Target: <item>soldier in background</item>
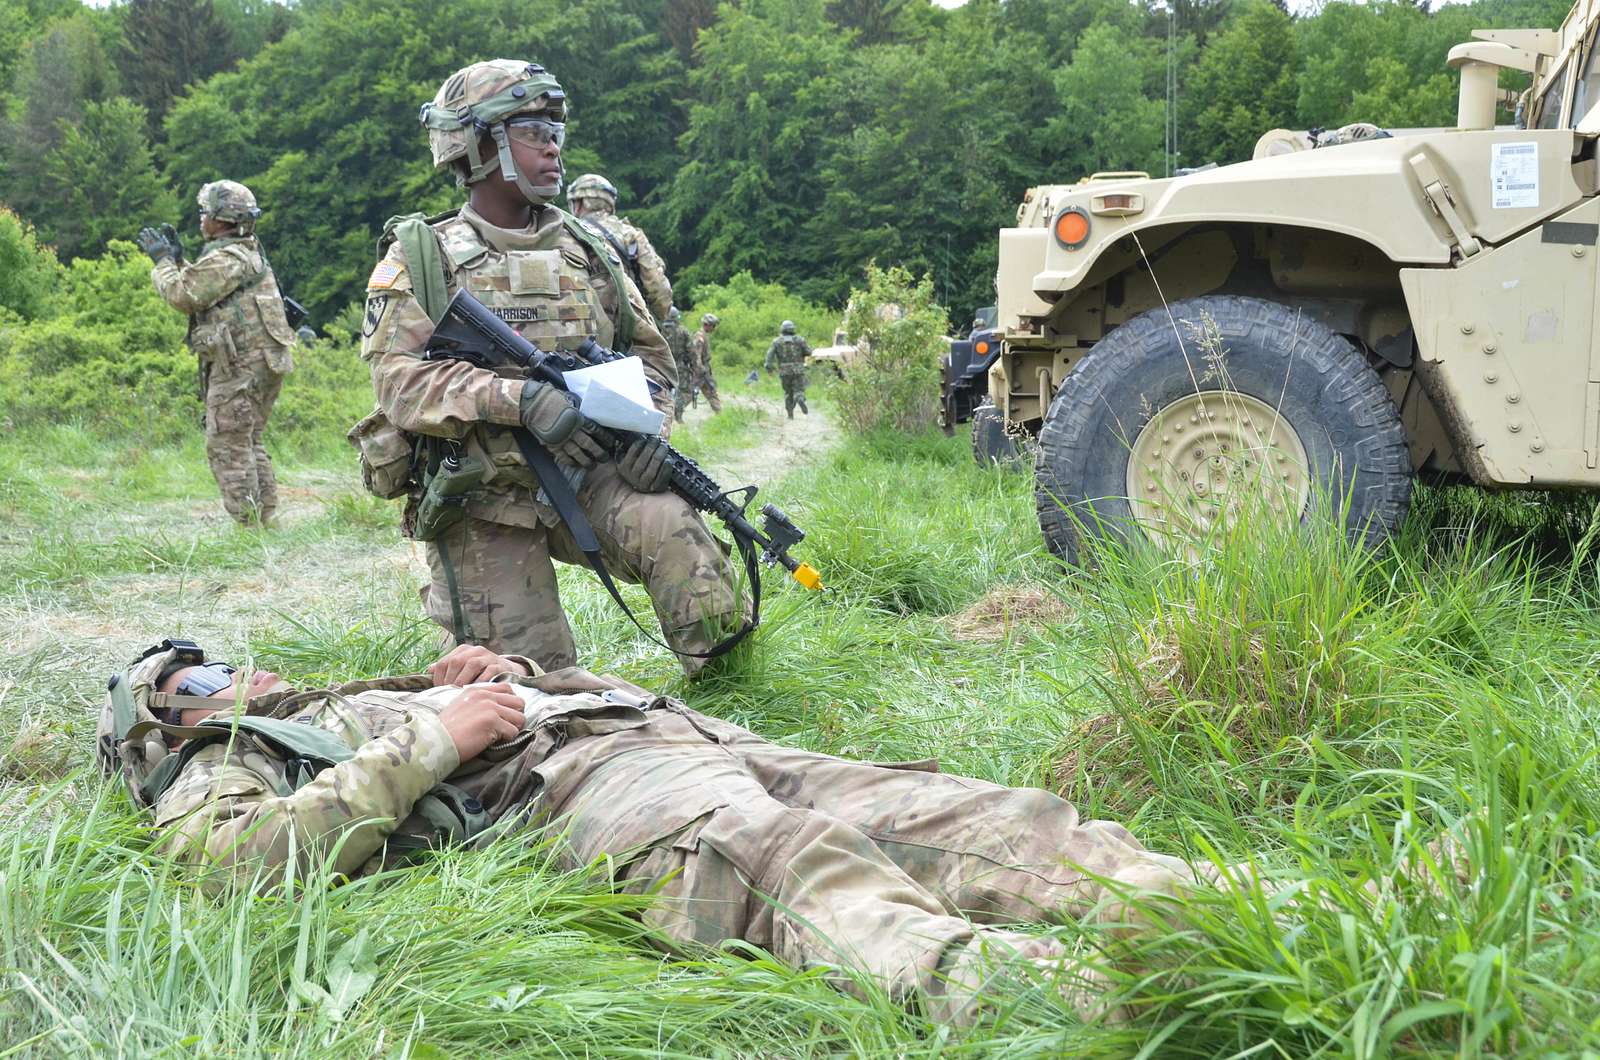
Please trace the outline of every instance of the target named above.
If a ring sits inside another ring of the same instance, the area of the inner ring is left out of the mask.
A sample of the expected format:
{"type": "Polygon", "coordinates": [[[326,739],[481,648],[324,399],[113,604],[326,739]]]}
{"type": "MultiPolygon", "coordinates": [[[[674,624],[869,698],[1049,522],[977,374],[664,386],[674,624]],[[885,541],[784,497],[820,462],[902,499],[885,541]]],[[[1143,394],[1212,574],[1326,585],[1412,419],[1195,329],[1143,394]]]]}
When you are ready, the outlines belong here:
{"type": "Polygon", "coordinates": [[[291,351],[297,339],[286,318],[281,291],[253,230],[260,211],[250,190],[240,183],[225,180],[204,184],[198,195],[201,230],[207,241],[195,262],[185,263],[175,232],[146,227],[138,235],[139,246],[153,259],[152,281],[165,301],[191,318],[187,343],[198,354],[208,460],[228,514],[245,526],[271,523],[278,501],[274,468],[263,443],[264,430],[286,374],[294,369],[291,351]]]}
{"type": "Polygon", "coordinates": [[[677,371],[678,384],[674,391],[674,418],[676,422],[683,423],[683,412],[694,397],[696,373],[689,352],[690,335],[681,323],[681,311],[674,305],[670,307],[662,321],[662,333],[672,353],[677,371]]]}
{"type": "Polygon", "coordinates": [[[795,406],[799,407],[802,413],[808,415],[805,393],[807,382],[806,363],[811,354],[811,349],[805,339],[797,334],[795,324],[789,320],[784,320],[781,326],[779,336],[773,340],[766,354],[764,367],[771,372],[776,366],[784,390],[785,406],[788,418],[793,419],[795,406]]]}
{"type": "Polygon", "coordinates": [[[710,336],[720,322],[715,314],[707,312],[702,316],[700,329],[691,336],[689,344],[689,357],[694,364],[695,376],[695,385],[706,397],[714,413],[720,412],[721,406],[712,369],[710,336]]]}
{"type": "Polygon", "coordinates": [[[640,289],[651,312],[658,321],[663,320],[673,304],[673,295],[663,261],[643,232],[629,221],[615,214],[617,190],[607,179],[597,174],[585,174],[573,182],[568,194],[568,201],[575,215],[606,238],[618,252],[636,284],[640,289]]]}

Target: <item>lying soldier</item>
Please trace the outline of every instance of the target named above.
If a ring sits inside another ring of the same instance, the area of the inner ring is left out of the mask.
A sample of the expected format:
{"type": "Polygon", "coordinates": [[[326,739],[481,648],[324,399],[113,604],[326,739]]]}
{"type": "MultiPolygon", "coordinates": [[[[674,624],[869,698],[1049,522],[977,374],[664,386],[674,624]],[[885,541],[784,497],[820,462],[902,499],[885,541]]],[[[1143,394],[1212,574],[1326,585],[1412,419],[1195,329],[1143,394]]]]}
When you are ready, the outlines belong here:
{"type": "Polygon", "coordinates": [[[184,640],[160,644],[110,682],[97,748],[107,770],[120,771],[175,856],[219,881],[323,861],[352,877],[441,842],[482,842],[532,822],[564,832],[563,854],[577,867],[608,857],[627,891],[656,894],[644,918],[670,943],[687,948],[743,938],[798,968],[849,966],[864,971],[896,998],[919,998],[931,1019],[964,1020],[973,1015],[992,963],[1018,960],[1066,974],[1062,990],[1080,1013],[1098,1015],[1101,1003],[1082,973],[1073,973],[1061,942],[991,926],[1063,914],[1127,918],[1130,893],[1174,893],[1198,879],[1188,862],[1148,851],[1118,824],[1080,820],[1074,806],[1043,790],[1011,788],[937,772],[933,764],[876,765],[786,748],[621,680],[570,668],[545,675],[529,661],[470,645],[457,646],[422,675],[356,682],[325,690],[295,692],[268,672],[245,676],[184,640]]]}

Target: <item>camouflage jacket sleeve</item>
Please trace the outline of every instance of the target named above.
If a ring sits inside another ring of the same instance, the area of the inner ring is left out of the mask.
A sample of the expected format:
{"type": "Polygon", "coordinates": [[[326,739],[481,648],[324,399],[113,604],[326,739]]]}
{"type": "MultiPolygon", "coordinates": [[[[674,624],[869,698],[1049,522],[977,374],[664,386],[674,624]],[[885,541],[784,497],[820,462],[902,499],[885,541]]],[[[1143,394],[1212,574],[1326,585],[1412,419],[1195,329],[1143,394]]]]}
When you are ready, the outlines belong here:
{"type": "Polygon", "coordinates": [[[764,362],[764,369],[768,371],[772,371],[777,361],[777,357],[781,344],[781,339],[774,339],[767,350],[764,362]]]}
{"type": "Polygon", "coordinates": [[[634,229],[637,239],[637,261],[643,293],[651,311],[657,320],[664,319],[673,303],[673,294],[663,260],[653,247],[648,238],[642,231],[634,229]]]}
{"type": "Polygon", "coordinates": [[[208,309],[239,288],[252,271],[246,261],[237,253],[221,250],[203,256],[197,261],[180,266],[169,258],[155,264],[152,270],[152,280],[163,299],[181,312],[192,315],[208,309]]]}
{"type": "Polygon", "coordinates": [[[155,806],[157,824],[165,833],[163,841],[180,860],[198,868],[221,868],[245,878],[295,861],[296,871],[303,874],[315,863],[327,861],[335,871],[352,876],[377,851],[420,797],[455,770],[460,760],[450,735],[436,714],[422,709],[411,711],[405,724],[361,746],[351,759],[325,770],[309,783],[288,795],[275,794],[270,762],[257,752],[244,752],[220,743],[199,752],[155,806]]]}
{"type": "Polygon", "coordinates": [[[800,337],[798,342],[802,352],[802,360],[812,356],[812,349],[804,338],[800,337]]]}
{"type": "Polygon", "coordinates": [[[456,360],[424,361],[421,356],[434,325],[416,298],[404,253],[397,241],[369,279],[362,331],[362,356],[369,364],[376,399],[393,425],[412,433],[455,438],[464,435],[472,423],[481,421],[506,426],[518,425],[522,381],[503,378],[487,370],[456,360]]]}

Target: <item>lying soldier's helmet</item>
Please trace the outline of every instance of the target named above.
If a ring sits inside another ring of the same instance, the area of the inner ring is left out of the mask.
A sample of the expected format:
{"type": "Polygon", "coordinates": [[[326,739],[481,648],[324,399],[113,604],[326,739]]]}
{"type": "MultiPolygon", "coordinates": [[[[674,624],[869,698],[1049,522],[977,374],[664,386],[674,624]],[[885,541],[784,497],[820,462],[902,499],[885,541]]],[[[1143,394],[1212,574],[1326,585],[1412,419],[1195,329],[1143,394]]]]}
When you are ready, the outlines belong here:
{"type": "Polygon", "coordinates": [[[151,698],[163,680],[175,669],[205,663],[204,651],[192,641],[169,639],[147,651],[122,672],[112,675],[107,684],[107,693],[97,724],[95,750],[97,762],[108,776],[121,775],[137,805],[148,806],[142,794],[144,784],[168,753],[168,737],[156,726],[168,719],[158,718],[151,708],[151,698]]]}

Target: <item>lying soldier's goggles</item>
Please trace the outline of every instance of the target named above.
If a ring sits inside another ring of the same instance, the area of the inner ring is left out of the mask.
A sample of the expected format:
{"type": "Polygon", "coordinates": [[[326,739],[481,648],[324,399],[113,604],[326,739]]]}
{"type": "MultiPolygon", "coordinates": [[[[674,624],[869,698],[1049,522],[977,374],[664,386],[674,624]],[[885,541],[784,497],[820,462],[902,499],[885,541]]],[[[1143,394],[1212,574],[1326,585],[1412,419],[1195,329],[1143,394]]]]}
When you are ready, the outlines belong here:
{"type": "Polygon", "coordinates": [[[564,146],[566,132],[564,123],[538,118],[524,117],[508,119],[505,124],[509,137],[528,146],[542,147],[553,142],[559,150],[564,146]]]}
{"type": "Polygon", "coordinates": [[[219,662],[208,662],[191,671],[177,686],[174,691],[178,695],[208,697],[232,686],[232,677],[236,672],[236,668],[228,664],[219,662]]]}

